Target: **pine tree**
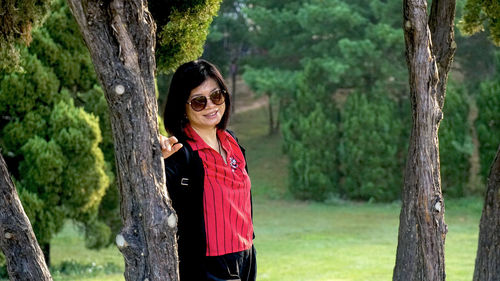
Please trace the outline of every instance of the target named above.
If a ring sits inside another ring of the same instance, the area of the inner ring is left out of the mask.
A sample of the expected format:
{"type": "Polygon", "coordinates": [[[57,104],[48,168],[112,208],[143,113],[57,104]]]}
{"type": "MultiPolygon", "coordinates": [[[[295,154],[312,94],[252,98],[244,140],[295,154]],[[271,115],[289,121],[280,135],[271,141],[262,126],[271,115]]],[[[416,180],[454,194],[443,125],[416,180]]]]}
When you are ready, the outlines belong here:
{"type": "Polygon", "coordinates": [[[350,93],[342,111],[342,134],[340,150],[340,160],[343,177],[342,191],[348,198],[374,201],[393,201],[399,198],[403,178],[401,166],[402,162],[398,156],[402,150],[399,137],[402,133],[403,126],[401,121],[398,117],[396,102],[381,94],[372,96],[360,93],[350,93]]]}
{"type": "MultiPolygon", "coordinates": [[[[87,224],[96,225],[97,208],[109,184],[109,177],[106,173],[107,168],[99,145],[102,139],[98,118],[75,106],[68,90],[59,90],[61,84],[51,68],[45,67],[35,55],[31,55],[26,50],[22,53],[24,73],[15,73],[4,76],[0,83],[0,114],[4,120],[10,120],[0,126],[3,151],[6,151],[7,161],[16,180],[20,196],[38,239],[46,256],[46,260],[50,263],[50,240],[60,230],[66,217],[87,224]]],[[[110,233],[102,239],[109,239],[110,233]]]]}

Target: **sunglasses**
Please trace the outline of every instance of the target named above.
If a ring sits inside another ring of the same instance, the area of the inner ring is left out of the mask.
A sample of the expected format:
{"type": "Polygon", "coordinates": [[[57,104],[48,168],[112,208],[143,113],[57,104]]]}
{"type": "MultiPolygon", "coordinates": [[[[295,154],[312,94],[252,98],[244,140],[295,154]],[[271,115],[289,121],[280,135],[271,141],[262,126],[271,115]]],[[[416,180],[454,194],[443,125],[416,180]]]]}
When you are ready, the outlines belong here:
{"type": "MultiPolygon", "coordinates": [[[[205,96],[196,96],[186,103],[189,104],[194,111],[201,111],[206,108],[208,101],[207,97],[205,96]]],[[[210,93],[209,97],[212,102],[216,105],[220,105],[224,103],[225,101],[225,97],[226,91],[224,90],[218,89],[211,93],[210,93]]]]}

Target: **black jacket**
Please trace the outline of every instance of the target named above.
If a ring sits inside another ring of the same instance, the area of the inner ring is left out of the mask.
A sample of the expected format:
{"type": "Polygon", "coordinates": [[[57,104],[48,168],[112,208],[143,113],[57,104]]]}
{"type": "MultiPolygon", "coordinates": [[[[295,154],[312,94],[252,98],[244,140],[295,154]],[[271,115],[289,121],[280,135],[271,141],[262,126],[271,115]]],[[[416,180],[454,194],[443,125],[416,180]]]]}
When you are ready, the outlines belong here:
{"type": "MultiPolygon", "coordinates": [[[[205,280],[204,262],[206,253],[206,240],[203,199],[204,187],[204,178],[205,174],[202,161],[197,151],[194,151],[187,142],[182,142],[183,146],[180,150],[164,160],[165,165],[167,189],[173,205],[178,217],[178,245],[179,261],[180,281],[205,280]]],[[[246,163],[245,149],[239,145],[244,157],[246,163]]],[[[234,138],[238,141],[232,132],[228,131],[234,138]]],[[[248,171],[247,166],[244,168],[248,171]]]]}

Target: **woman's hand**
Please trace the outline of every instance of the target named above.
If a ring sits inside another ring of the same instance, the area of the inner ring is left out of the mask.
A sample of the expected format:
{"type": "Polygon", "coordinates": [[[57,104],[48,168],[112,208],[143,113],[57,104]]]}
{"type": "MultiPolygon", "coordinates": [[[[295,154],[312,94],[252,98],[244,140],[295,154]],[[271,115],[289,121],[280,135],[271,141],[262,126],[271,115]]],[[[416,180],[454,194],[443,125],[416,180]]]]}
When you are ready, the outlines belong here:
{"type": "Polygon", "coordinates": [[[162,151],[163,158],[167,158],[169,157],[176,152],[183,146],[182,144],[178,142],[177,138],[173,136],[169,138],[166,137],[162,135],[160,135],[160,143],[162,151]]]}

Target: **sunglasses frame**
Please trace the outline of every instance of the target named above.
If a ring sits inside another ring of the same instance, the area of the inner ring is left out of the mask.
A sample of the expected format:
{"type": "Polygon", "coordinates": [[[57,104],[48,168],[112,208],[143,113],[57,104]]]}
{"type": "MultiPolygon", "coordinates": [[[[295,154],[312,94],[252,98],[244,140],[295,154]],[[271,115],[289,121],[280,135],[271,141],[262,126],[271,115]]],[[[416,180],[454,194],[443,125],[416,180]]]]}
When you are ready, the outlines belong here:
{"type": "Polygon", "coordinates": [[[226,91],[222,89],[218,89],[210,93],[208,97],[204,95],[199,96],[195,97],[185,103],[189,104],[194,111],[199,112],[205,109],[208,103],[208,99],[209,99],[216,105],[220,105],[224,103],[225,103],[227,91],[226,91]],[[204,106],[200,109],[199,110],[194,107],[192,101],[198,98],[203,98],[205,99],[204,104],[204,106]],[[222,102],[218,104],[214,102],[213,98],[212,100],[212,95],[216,94],[216,93],[220,92],[221,95],[223,100],[222,102]]]}

